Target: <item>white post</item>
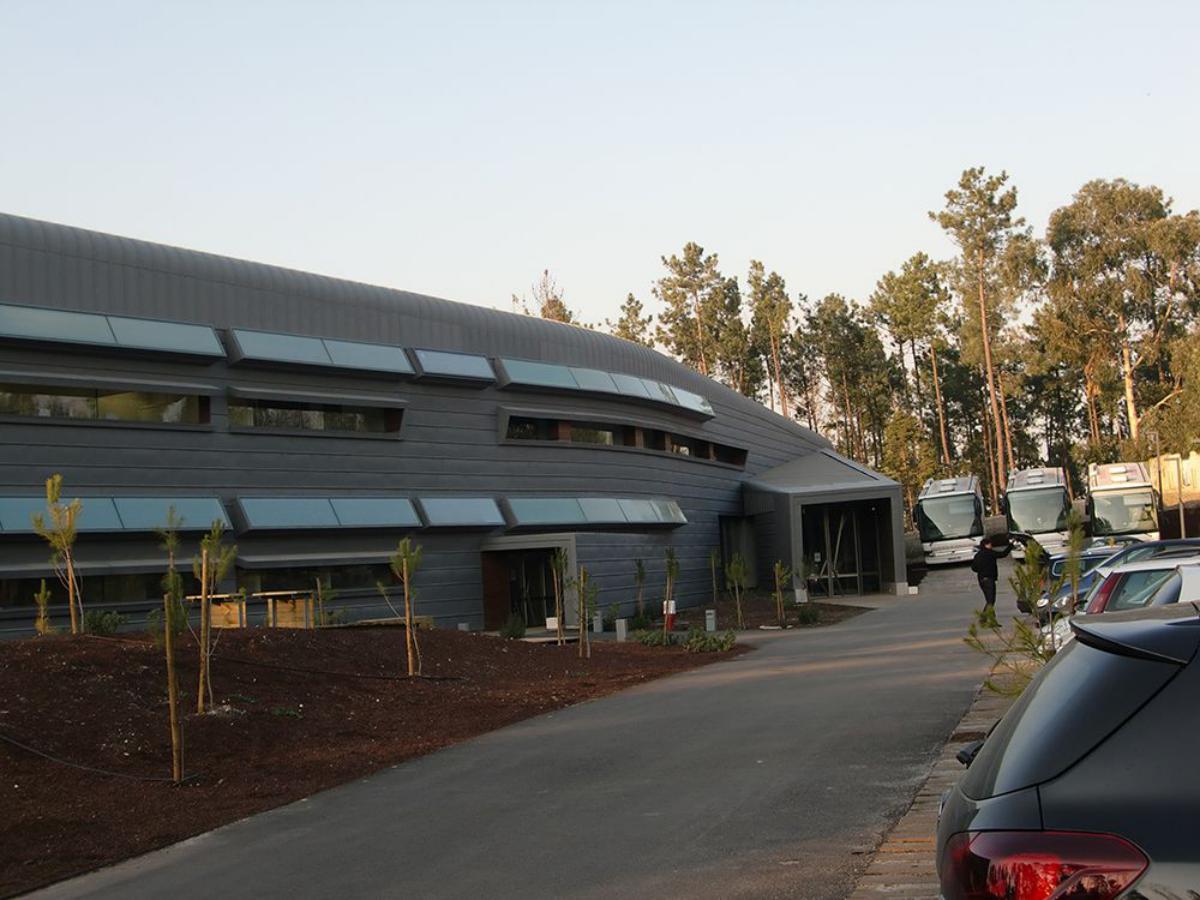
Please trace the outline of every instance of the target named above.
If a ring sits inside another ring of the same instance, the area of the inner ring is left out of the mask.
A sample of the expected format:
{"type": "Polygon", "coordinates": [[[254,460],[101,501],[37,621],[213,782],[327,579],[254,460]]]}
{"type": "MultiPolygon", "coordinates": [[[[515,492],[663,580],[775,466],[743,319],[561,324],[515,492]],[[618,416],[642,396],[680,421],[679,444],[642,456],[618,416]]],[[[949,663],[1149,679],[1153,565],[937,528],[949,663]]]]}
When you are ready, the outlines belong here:
{"type": "Polygon", "coordinates": [[[706,632],[715,632],[717,629],[716,609],[707,609],[705,613],[706,632]]]}
{"type": "Polygon", "coordinates": [[[616,639],[617,642],[626,642],[627,638],[627,619],[623,618],[618,618],[615,623],[616,639]]]}

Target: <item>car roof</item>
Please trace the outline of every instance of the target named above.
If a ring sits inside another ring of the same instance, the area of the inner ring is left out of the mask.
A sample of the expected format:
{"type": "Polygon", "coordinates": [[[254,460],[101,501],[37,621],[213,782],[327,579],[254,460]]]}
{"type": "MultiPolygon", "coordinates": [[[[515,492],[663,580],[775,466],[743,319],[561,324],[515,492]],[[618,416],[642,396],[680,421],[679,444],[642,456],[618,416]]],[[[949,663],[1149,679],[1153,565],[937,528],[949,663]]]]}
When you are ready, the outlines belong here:
{"type": "Polygon", "coordinates": [[[1200,551],[1194,554],[1180,555],[1164,555],[1152,559],[1122,564],[1113,569],[1113,574],[1122,574],[1141,571],[1159,571],[1170,570],[1186,564],[1200,564],[1200,551]]]}

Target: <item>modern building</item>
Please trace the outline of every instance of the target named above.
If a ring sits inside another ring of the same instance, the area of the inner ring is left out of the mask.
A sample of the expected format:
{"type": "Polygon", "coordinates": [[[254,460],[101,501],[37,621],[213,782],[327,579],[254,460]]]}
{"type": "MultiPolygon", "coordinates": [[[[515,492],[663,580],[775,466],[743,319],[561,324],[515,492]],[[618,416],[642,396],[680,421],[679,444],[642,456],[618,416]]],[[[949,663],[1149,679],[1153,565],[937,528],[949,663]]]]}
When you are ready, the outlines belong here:
{"type": "Polygon", "coordinates": [[[390,584],[386,558],[406,534],[424,548],[417,580],[419,610],[445,626],[498,627],[516,610],[534,624],[550,610],[548,564],[552,551],[565,551],[572,571],[585,565],[599,588],[598,606],[632,612],[636,559],[645,561],[647,602],[661,600],[668,547],[680,561],[677,598],[687,606],[710,596],[710,552],[744,554],[764,584],[776,559],[811,577],[813,591],[906,591],[900,486],[838,455],[824,438],[654,351],[586,328],[11,216],[0,216],[0,631],[28,628],[38,579],[52,576],[47,547],[33,532],[30,515],[45,508],[43,482],[61,472],[66,494],[84,502],[77,548],[85,604],[146,611],[158,602],[164,558],[156,533],[172,506],[184,521],[186,556],[214,519],[225,523],[240,552],[227,586],[257,591],[305,589],[326,575],[353,617],[382,614],[377,583],[390,584]]]}

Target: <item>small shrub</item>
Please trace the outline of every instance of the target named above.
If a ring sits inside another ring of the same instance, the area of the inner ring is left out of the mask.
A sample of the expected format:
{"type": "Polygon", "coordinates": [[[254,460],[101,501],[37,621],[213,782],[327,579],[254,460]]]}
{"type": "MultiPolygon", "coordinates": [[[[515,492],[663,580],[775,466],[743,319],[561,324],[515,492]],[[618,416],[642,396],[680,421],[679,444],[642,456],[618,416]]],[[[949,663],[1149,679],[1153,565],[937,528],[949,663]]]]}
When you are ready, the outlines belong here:
{"type": "Polygon", "coordinates": [[[126,620],[125,616],[114,610],[88,610],[84,617],[84,632],[99,635],[110,635],[115,634],[126,620]]]}
{"type": "Polygon", "coordinates": [[[39,591],[35,595],[35,601],[38,612],[35,622],[35,629],[37,634],[42,635],[54,634],[57,630],[51,622],[48,612],[48,608],[51,598],[51,592],[47,587],[45,579],[41,579],[39,591]]]}
{"type": "Polygon", "coordinates": [[[796,615],[798,624],[804,626],[809,626],[818,625],[820,618],[819,610],[813,603],[805,603],[796,606],[796,615]]]}
{"type": "Polygon", "coordinates": [[[327,626],[346,625],[349,621],[349,617],[347,611],[343,609],[326,609],[321,611],[321,624],[327,626]]]}
{"type": "Polygon", "coordinates": [[[631,632],[636,632],[653,629],[654,623],[650,615],[643,610],[634,614],[631,618],[629,624],[631,632]]]}
{"type": "Polygon", "coordinates": [[[296,708],[276,706],[271,708],[270,712],[272,716],[299,719],[303,717],[302,713],[296,708]]]}
{"type": "Polygon", "coordinates": [[[683,641],[683,645],[686,651],[692,653],[726,652],[732,649],[736,642],[736,633],[731,630],[710,633],[697,628],[690,630],[683,641]]]}
{"type": "Polygon", "coordinates": [[[523,616],[515,612],[511,613],[504,625],[499,632],[501,637],[507,639],[520,639],[524,637],[526,632],[526,623],[523,616]]]}
{"type": "Polygon", "coordinates": [[[632,635],[635,640],[646,646],[669,646],[674,644],[676,640],[674,635],[658,629],[638,630],[632,635]]]}
{"type": "Polygon", "coordinates": [[[603,618],[603,623],[605,631],[611,631],[615,629],[615,623],[620,614],[620,602],[613,602],[606,607],[603,618]]]}

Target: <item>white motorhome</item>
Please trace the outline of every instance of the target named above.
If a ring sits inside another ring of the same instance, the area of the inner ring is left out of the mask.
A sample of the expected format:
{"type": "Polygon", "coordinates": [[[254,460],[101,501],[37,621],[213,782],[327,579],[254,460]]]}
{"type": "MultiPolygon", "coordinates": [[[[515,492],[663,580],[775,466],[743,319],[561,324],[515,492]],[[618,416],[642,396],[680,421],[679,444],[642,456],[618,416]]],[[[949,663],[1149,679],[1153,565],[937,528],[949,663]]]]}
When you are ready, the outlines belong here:
{"type": "MultiPolygon", "coordinates": [[[[1029,468],[1010,473],[1004,500],[1009,532],[1019,532],[1033,536],[1048,554],[1062,553],[1069,542],[1068,517],[1071,505],[1065,472],[1059,468],[1029,468]]],[[[1013,550],[1014,558],[1024,558],[1024,544],[1017,543],[1013,550]]]]}
{"type": "Polygon", "coordinates": [[[918,529],[927,566],[964,562],[973,558],[979,540],[983,534],[983,500],[978,478],[972,475],[954,478],[930,479],[924,484],[914,509],[914,519],[918,529]]]}
{"type": "Polygon", "coordinates": [[[1088,470],[1088,488],[1087,507],[1092,535],[1099,537],[1130,537],[1140,540],[1159,540],[1158,509],[1158,498],[1150,478],[1148,469],[1142,462],[1108,464],[1090,464],[1088,470]]]}

